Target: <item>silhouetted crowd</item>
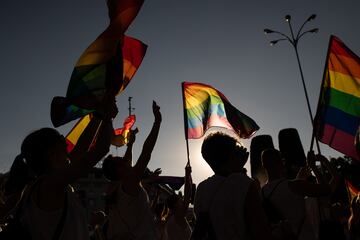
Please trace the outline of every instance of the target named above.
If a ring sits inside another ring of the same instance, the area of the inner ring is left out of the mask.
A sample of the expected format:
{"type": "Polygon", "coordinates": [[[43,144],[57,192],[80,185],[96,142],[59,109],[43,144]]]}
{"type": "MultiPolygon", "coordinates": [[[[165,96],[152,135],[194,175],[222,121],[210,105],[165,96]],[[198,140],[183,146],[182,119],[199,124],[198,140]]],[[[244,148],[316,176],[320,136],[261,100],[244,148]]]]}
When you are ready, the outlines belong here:
{"type": "Polygon", "coordinates": [[[256,169],[252,169],[252,177],[248,176],[244,166],[249,157],[249,153],[236,138],[221,132],[211,133],[205,137],[201,149],[202,156],[215,174],[200,183],[195,191],[192,181],[190,163],[185,166],[184,193],[173,191],[165,199],[161,198],[161,184],[149,184],[148,180],[159,176],[160,170],[152,172],[147,169],[160,129],[162,118],[159,106],[154,101],[152,107],[154,118],[153,126],[143,145],[138,159],[133,166],[132,150],[137,131],[132,130],[124,156],[107,155],[114,132],[111,120],[118,114],[114,100],[104,99],[100,109],[93,117],[72,151],[68,154],[65,137],[53,128],[43,128],[30,133],[22,142],[20,154],[15,158],[4,186],[2,201],[0,208],[0,239],[27,239],[48,240],[52,239],[73,240],[93,239],[124,240],[188,240],[212,239],[227,240],[238,239],[301,240],[346,239],[351,240],[360,239],[360,196],[356,193],[351,197],[346,195],[344,201],[334,200],[337,192],[345,189],[343,179],[334,165],[322,155],[309,152],[303,164],[288,166],[284,160],[283,153],[273,147],[261,149],[259,163],[256,169]],[[86,174],[102,159],[102,174],[108,181],[107,189],[103,193],[106,197],[105,207],[88,216],[71,184],[86,174]],[[193,209],[188,207],[193,203],[193,209]]]}

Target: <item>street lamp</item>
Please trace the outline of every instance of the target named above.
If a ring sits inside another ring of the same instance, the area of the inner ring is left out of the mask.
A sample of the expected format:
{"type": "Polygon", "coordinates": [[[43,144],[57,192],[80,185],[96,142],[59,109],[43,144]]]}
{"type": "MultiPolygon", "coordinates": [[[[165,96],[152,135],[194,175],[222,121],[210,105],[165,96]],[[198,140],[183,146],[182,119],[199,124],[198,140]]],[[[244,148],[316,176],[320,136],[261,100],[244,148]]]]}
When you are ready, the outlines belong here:
{"type": "MultiPolygon", "coordinates": [[[[291,44],[294,48],[301,76],[302,83],[307,103],[307,105],[312,125],[313,127],[314,123],[313,116],[310,105],[307,91],[304,79],[302,68],[299,57],[298,50],[298,43],[299,41],[305,34],[310,33],[316,33],[320,30],[318,28],[310,29],[311,30],[302,31],[305,25],[316,18],[316,14],[311,14],[307,19],[301,26],[298,31],[296,35],[294,33],[291,22],[291,15],[286,15],[284,20],[288,23],[291,35],[289,36],[281,32],[266,28],[264,31],[265,34],[277,34],[281,36],[282,38],[270,41],[270,45],[272,46],[278,43],[278,42],[286,40],[291,43],[291,44]]],[[[319,141],[316,141],[318,150],[320,154],[320,148],[318,142],[319,141]]]]}

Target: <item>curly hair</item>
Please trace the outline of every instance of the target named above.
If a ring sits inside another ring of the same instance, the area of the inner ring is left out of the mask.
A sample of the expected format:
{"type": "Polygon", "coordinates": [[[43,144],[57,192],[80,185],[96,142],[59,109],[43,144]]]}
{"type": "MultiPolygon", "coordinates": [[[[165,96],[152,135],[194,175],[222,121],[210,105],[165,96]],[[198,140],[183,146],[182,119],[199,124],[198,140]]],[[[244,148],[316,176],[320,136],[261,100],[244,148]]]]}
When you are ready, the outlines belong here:
{"type": "Polygon", "coordinates": [[[213,170],[215,172],[223,165],[226,163],[236,146],[238,142],[236,139],[226,134],[219,132],[215,132],[217,133],[212,133],[207,136],[204,141],[202,145],[201,152],[203,157],[213,170]]]}

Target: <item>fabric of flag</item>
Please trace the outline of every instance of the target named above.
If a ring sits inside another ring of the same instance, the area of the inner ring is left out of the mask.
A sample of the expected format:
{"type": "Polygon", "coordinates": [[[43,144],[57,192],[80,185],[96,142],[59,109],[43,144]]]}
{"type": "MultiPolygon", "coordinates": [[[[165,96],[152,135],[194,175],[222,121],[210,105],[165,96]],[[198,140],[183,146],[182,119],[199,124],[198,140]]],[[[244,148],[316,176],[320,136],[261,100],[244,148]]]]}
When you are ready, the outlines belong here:
{"type": "Polygon", "coordinates": [[[359,156],[360,152],[360,125],[359,127],[356,134],[355,138],[355,142],[354,145],[355,143],[355,148],[359,156]]]}
{"type": "Polygon", "coordinates": [[[318,108],[315,120],[315,133],[317,138],[322,142],[328,145],[338,151],[354,159],[360,160],[354,145],[356,132],[360,124],[360,58],[356,55],[337,37],[331,36],[326,64],[324,72],[323,81],[318,108]]]}
{"type": "Polygon", "coordinates": [[[78,140],[82,133],[90,122],[92,117],[92,115],[90,114],[88,114],[79,121],[73,128],[66,137],[67,151],[69,153],[73,150],[78,140]]]}
{"type": "MultiPolygon", "coordinates": [[[[147,46],[143,43],[137,39],[126,36],[124,36],[123,55],[123,79],[124,77],[123,83],[119,91],[122,92],[134,76],[137,70],[140,66],[146,52],[147,46]]],[[[70,132],[68,136],[71,135],[72,140],[71,142],[76,144],[77,140],[90,121],[85,120],[89,118],[85,113],[86,116],[81,118],[78,122],[70,132]]],[[[91,112],[91,111],[84,110],[73,105],[70,105],[70,107],[75,107],[81,111],[87,111],[87,114],[91,112]]],[[[71,116],[71,114],[63,114],[63,116],[71,116]]],[[[71,144],[67,146],[71,146],[73,147],[71,144]]],[[[68,112],[71,113],[71,111],[68,112]]]]}
{"type": "Polygon", "coordinates": [[[348,192],[350,200],[350,201],[360,193],[358,189],[353,186],[350,181],[346,180],[345,181],[348,192]]]}
{"type": "Polygon", "coordinates": [[[259,128],[255,121],[238,110],[232,105],[223,94],[214,88],[208,85],[200,83],[184,82],[182,84],[183,91],[184,109],[185,133],[187,139],[195,139],[200,138],[204,135],[205,131],[211,127],[223,127],[232,130],[241,138],[250,138],[259,128]]]}
{"type": "Polygon", "coordinates": [[[134,115],[130,115],[124,120],[123,127],[115,130],[114,135],[112,139],[112,145],[119,147],[120,147],[128,143],[129,142],[130,132],[130,131],[136,120],[136,116],[134,115]]]}
{"type": "Polygon", "coordinates": [[[107,0],[109,11],[110,23],[106,30],[86,49],[77,62],[73,71],[67,91],[66,98],[60,97],[55,97],[51,105],[51,118],[54,126],[57,127],[75,119],[79,118],[93,111],[96,105],[103,97],[105,93],[116,95],[125,88],[130,78],[123,78],[124,73],[130,75],[135,73],[136,67],[129,72],[123,73],[123,61],[122,52],[128,50],[125,45],[130,43],[138,45],[135,49],[141,49],[137,58],[130,62],[140,63],[146,51],[146,46],[138,40],[124,37],[124,33],[138,13],[143,3],[143,0],[107,0]]]}

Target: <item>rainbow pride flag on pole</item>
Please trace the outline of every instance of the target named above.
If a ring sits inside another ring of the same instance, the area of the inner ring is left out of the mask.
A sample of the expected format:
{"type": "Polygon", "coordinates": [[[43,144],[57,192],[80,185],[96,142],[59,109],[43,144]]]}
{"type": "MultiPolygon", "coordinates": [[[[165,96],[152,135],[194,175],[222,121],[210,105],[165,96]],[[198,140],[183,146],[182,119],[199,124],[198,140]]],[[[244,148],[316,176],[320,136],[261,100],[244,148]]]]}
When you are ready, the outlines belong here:
{"type": "MultiPolygon", "coordinates": [[[[140,45],[135,49],[141,49],[142,53],[137,55],[140,57],[129,62],[141,62],[146,50],[146,45],[135,39],[124,37],[124,33],[138,13],[143,3],[143,0],[107,0],[109,10],[110,24],[102,34],[93,42],[89,46],[80,57],[75,66],[67,89],[66,98],[60,97],[55,97],[52,102],[51,107],[51,119],[55,128],[83,116],[93,111],[98,102],[103,98],[104,94],[119,94],[126,86],[130,78],[124,78],[123,65],[127,64],[126,60],[123,64],[123,52],[130,48],[125,45],[140,45]]],[[[136,67],[124,73],[130,75],[135,73],[136,67]]]]}
{"type": "Polygon", "coordinates": [[[200,83],[183,82],[182,85],[183,92],[184,110],[185,131],[186,139],[194,139],[201,138],[207,130],[212,127],[223,127],[232,130],[241,138],[250,138],[259,128],[255,121],[238,110],[231,104],[223,94],[214,88],[208,85],[200,83]]]}
{"type": "Polygon", "coordinates": [[[355,136],[360,123],[360,58],[355,54],[337,37],[331,35],[329,46],[328,54],[325,67],[322,87],[319,100],[317,113],[315,118],[314,133],[319,140],[340,152],[354,159],[360,160],[356,152],[355,145],[355,136]]]}
{"type": "Polygon", "coordinates": [[[123,127],[121,128],[115,129],[111,144],[115,146],[120,147],[128,143],[129,142],[130,132],[130,131],[136,120],[136,116],[134,115],[130,115],[124,120],[123,127]]]}

